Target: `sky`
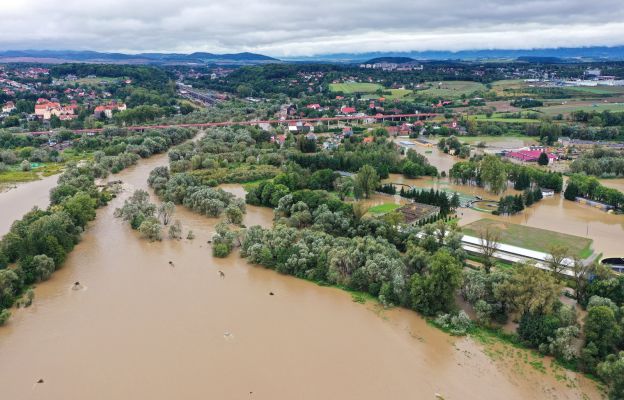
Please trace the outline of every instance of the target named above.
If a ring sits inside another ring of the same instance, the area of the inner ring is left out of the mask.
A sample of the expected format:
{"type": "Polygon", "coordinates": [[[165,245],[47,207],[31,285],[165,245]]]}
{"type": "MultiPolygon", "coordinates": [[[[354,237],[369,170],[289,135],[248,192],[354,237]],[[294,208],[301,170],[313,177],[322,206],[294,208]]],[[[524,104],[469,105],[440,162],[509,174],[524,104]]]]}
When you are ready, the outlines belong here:
{"type": "Polygon", "coordinates": [[[249,51],[280,57],[290,57],[340,53],[358,53],[376,51],[511,49],[624,45],[624,0],[541,0],[393,0],[218,0],[111,0],[99,1],[77,0],[0,0],[0,50],[40,49],[57,50],[88,50],[131,53],[150,52],[170,52],[187,53],[202,51],[219,53],[249,51]]]}

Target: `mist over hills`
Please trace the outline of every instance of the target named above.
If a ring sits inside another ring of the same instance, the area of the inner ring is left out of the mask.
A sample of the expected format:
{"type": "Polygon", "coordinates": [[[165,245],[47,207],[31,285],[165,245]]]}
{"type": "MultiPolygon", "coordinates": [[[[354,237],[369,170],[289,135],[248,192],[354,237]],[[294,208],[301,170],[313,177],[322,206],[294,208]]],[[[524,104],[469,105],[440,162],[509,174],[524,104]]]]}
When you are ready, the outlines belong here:
{"type": "Polygon", "coordinates": [[[597,47],[581,47],[517,50],[495,49],[452,51],[418,51],[396,52],[339,53],[310,56],[276,58],[260,54],[247,52],[224,54],[217,54],[205,52],[195,52],[190,54],[174,53],[150,53],[128,54],[121,53],[74,50],[10,50],[0,51],[0,63],[17,62],[50,63],[80,62],[93,63],[142,64],[167,65],[249,65],[284,62],[364,63],[377,62],[395,62],[402,63],[416,61],[436,61],[451,60],[468,61],[491,60],[531,62],[541,62],[624,61],[624,46],[609,47],[605,46],[597,47]]]}

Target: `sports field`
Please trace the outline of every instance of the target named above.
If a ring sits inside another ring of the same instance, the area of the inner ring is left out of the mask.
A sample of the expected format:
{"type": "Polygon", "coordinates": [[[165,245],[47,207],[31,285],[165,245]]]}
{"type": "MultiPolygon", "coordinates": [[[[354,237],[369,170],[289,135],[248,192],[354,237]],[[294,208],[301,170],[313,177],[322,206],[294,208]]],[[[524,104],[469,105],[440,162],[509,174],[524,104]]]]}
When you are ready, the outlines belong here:
{"type": "Polygon", "coordinates": [[[478,237],[480,231],[488,227],[499,231],[501,243],[507,244],[541,252],[548,253],[552,245],[560,245],[568,247],[572,256],[578,256],[582,258],[589,257],[592,252],[591,248],[592,240],[590,239],[542,229],[500,221],[485,218],[471,223],[461,228],[466,235],[478,237]]]}

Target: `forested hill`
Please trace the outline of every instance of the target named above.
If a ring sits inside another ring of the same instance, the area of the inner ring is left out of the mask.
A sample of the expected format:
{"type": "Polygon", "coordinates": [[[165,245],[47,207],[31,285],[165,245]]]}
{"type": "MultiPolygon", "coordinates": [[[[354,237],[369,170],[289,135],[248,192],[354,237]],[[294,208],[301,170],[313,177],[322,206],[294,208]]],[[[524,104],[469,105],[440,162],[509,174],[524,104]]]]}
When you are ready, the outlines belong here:
{"type": "Polygon", "coordinates": [[[58,63],[72,62],[95,63],[136,64],[160,64],[173,65],[196,64],[227,64],[242,65],[272,62],[279,62],[279,60],[268,56],[248,52],[229,54],[218,54],[199,52],[190,54],[168,53],[146,53],[138,54],[106,53],[91,51],[49,50],[9,50],[0,52],[0,62],[35,62],[58,63]]]}

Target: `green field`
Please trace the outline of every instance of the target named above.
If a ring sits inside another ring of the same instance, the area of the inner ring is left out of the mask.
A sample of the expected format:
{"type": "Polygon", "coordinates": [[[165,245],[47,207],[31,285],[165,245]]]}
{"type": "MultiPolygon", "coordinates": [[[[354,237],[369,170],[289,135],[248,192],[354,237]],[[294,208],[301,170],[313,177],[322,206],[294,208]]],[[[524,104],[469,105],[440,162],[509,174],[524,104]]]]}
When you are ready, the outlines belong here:
{"type": "Polygon", "coordinates": [[[440,82],[429,82],[425,84],[428,88],[419,90],[416,92],[420,95],[424,95],[434,97],[441,97],[447,99],[458,99],[463,95],[468,96],[477,91],[485,91],[486,87],[482,84],[478,82],[466,81],[444,81],[440,82]]]}
{"type": "Polygon", "coordinates": [[[607,95],[619,95],[624,94],[624,87],[620,86],[598,86],[594,87],[567,87],[565,88],[573,92],[579,92],[579,94],[583,94],[590,93],[588,94],[607,95]]]}
{"type": "Polygon", "coordinates": [[[580,237],[557,232],[494,220],[485,218],[474,222],[462,227],[462,231],[467,235],[478,237],[480,231],[488,227],[496,229],[500,232],[501,243],[507,244],[541,252],[548,253],[551,245],[560,245],[568,247],[572,256],[578,256],[582,258],[589,257],[592,253],[591,246],[592,240],[587,238],[580,237]]]}
{"type": "Polygon", "coordinates": [[[374,100],[380,98],[378,97],[383,97],[388,100],[399,100],[404,99],[408,97],[413,94],[413,91],[406,89],[383,89],[384,95],[380,96],[376,94],[366,95],[361,96],[361,99],[367,100],[372,99],[374,100]]]}
{"type": "Polygon", "coordinates": [[[504,113],[495,113],[490,117],[488,117],[484,114],[477,114],[469,117],[478,121],[498,122],[507,123],[535,123],[535,124],[539,123],[539,119],[521,118],[506,118],[504,113]]]}
{"type": "Polygon", "coordinates": [[[350,82],[352,83],[347,83],[329,84],[331,92],[342,92],[346,94],[363,93],[373,93],[380,89],[384,89],[382,85],[373,83],[368,83],[350,82]]]}
{"type": "Polygon", "coordinates": [[[383,203],[385,204],[380,204],[369,208],[367,212],[374,214],[385,214],[389,212],[391,212],[402,206],[400,204],[390,203],[383,203]]]}
{"type": "Polygon", "coordinates": [[[582,110],[588,112],[593,111],[600,112],[604,111],[619,112],[624,112],[624,103],[609,103],[599,102],[598,100],[590,104],[584,105],[567,104],[555,105],[544,107],[540,107],[535,109],[545,114],[552,116],[560,114],[567,114],[573,111],[578,111],[582,110]]]}

